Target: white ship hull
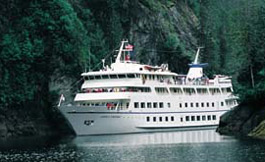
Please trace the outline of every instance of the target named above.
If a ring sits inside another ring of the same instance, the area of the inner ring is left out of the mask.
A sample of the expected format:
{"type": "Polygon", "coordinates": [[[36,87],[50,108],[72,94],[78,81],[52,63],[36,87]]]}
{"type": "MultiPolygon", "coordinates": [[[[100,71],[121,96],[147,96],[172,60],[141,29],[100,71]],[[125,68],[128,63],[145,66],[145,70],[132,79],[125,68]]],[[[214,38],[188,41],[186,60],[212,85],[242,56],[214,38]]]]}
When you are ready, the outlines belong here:
{"type": "Polygon", "coordinates": [[[185,112],[128,112],[124,111],[116,112],[105,112],[107,111],[96,112],[92,109],[87,108],[76,106],[65,106],[60,108],[64,115],[68,120],[77,135],[91,135],[114,134],[137,133],[151,132],[166,131],[174,131],[202,129],[216,128],[219,122],[219,117],[228,110],[209,111],[193,112],[195,111],[185,112]],[[198,121],[181,122],[180,119],[186,116],[195,116],[195,119],[198,115],[199,117],[206,116],[206,120],[198,122],[198,121]],[[215,115],[217,120],[207,120],[208,115],[212,116],[215,115]],[[156,122],[147,122],[147,117],[149,117],[153,120],[154,117],[156,117],[156,122]],[[168,121],[165,121],[166,117],[168,117],[168,121]],[[173,116],[174,121],[170,121],[173,116]],[[162,118],[162,121],[159,121],[160,117],[162,118]]]}

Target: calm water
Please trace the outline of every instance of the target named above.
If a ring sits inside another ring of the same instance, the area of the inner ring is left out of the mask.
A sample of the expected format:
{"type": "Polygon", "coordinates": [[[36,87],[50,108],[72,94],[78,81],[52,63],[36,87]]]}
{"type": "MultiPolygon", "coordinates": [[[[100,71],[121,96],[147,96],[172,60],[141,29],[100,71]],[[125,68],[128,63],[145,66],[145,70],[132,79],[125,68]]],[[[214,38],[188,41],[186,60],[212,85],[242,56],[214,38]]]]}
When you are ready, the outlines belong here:
{"type": "Polygon", "coordinates": [[[109,162],[114,161],[126,161],[130,162],[135,161],[140,162],[144,161],[157,162],[176,162],[180,161],[185,162],[203,162],[207,161],[212,162],[265,162],[265,141],[256,140],[236,139],[224,136],[220,136],[213,130],[202,130],[202,131],[168,132],[159,133],[137,134],[103,136],[95,136],[79,137],[72,139],[56,140],[58,139],[21,139],[14,141],[0,141],[0,161],[25,161],[43,162],[50,161],[82,161],[105,161],[109,162]]]}

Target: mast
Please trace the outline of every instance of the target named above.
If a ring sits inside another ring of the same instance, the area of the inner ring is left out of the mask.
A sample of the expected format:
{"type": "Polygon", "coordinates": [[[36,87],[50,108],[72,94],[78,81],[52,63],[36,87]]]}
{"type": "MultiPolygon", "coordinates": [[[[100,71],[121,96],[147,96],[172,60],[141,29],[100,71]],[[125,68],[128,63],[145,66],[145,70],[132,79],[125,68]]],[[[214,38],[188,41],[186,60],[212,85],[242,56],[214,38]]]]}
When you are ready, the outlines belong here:
{"type": "Polygon", "coordinates": [[[124,43],[127,43],[129,41],[122,41],[121,44],[117,57],[115,61],[115,63],[120,63],[121,59],[121,57],[123,49],[124,43]]]}

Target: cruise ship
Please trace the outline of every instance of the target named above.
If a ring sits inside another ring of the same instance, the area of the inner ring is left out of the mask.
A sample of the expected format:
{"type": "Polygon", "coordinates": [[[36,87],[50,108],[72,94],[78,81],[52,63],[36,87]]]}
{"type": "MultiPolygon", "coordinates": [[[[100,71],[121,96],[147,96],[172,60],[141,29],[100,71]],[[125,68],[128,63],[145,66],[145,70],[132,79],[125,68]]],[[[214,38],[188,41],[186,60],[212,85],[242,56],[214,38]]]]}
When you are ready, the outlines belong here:
{"type": "Polygon", "coordinates": [[[237,105],[237,98],[233,93],[231,77],[220,75],[216,75],[211,80],[203,74],[203,68],[208,64],[201,64],[198,60],[200,51],[200,47],[197,52],[193,63],[191,63],[187,75],[179,74],[170,71],[166,64],[159,66],[153,66],[139,63],[130,59],[130,54],[134,47],[127,42],[122,40],[115,62],[108,66],[103,66],[102,70],[90,72],[86,72],[81,74],[84,80],[80,92],[76,94],[74,101],[74,105],[60,105],[59,109],[68,121],[77,135],[93,135],[112,134],[135,133],[162,131],[169,131],[193,129],[204,129],[215,128],[219,123],[220,116],[237,105]]]}

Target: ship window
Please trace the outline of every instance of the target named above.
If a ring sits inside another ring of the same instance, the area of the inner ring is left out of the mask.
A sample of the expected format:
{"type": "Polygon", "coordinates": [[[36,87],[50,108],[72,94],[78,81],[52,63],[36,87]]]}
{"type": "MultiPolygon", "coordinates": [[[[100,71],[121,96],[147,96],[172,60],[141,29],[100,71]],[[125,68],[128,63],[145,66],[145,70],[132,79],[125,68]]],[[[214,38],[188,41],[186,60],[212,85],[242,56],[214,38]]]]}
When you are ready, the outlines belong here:
{"type": "Polygon", "coordinates": [[[162,122],[162,117],[159,117],[159,121],[162,122]]]}
{"type": "Polygon", "coordinates": [[[86,103],[83,103],[83,106],[86,106],[86,103]]]}
{"type": "Polygon", "coordinates": [[[143,102],[141,102],[141,108],[145,108],[145,103],[143,102]]]}
{"type": "Polygon", "coordinates": [[[209,103],[207,101],[206,106],[209,107],[209,103]]]}
{"type": "Polygon", "coordinates": [[[151,80],[151,75],[148,75],[149,80],[151,80]]]}
{"type": "Polygon", "coordinates": [[[183,88],[184,93],[188,95],[196,94],[195,93],[195,89],[191,88],[183,88]]]}
{"type": "Polygon", "coordinates": [[[224,106],[224,102],[221,102],[221,106],[224,106]]]}
{"type": "Polygon", "coordinates": [[[157,108],[157,103],[155,101],[153,104],[153,108],[157,108]]]}
{"type": "Polygon", "coordinates": [[[156,86],[155,91],[158,93],[168,93],[168,92],[167,88],[157,87],[156,86]]]}
{"type": "Polygon", "coordinates": [[[189,116],[184,117],[186,118],[186,121],[189,121],[190,120],[189,116]]]}
{"type": "Polygon", "coordinates": [[[88,76],[89,78],[89,80],[94,80],[94,76],[88,76]]]}
{"type": "Polygon", "coordinates": [[[211,116],[209,114],[207,117],[207,120],[211,120],[211,116]]]}
{"type": "Polygon", "coordinates": [[[182,92],[181,88],[170,88],[170,92],[174,94],[182,94],[182,92]]]}
{"type": "Polygon", "coordinates": [[[179,107],[182,108],[182,104],[180,102],[179,107]]]}
{"type": "Polygon", "coordinates": [[[200,121],[200,116],[197,116],[197,121],[200,121]]]}
{"type": "Polygon", "coordinates": [[[151,102],[148,102],[147,104],[147,108],[151,108],[152,106],[151,102]]]}
{"type": "Polygon", "coordinates": [[[193,107],[193,103],[190,103],[190,106],[193,107]]]}
{"type": "Polygon", "coordinates": [[[164,107],[163,102],[160,102],[159,105],[160,108],[163,108],[164,107]]]}
{"type": "Polygon", "coordinates": [[[137,102],[134,103],[134,108],[139,108],[139,103],[137,102]]]}
{"type": "Polygon", "coordinates": [[[232,89],[230,87],[225,90],[228,92],[232,92],[232,89]]]}
{"type": "Polygon", "coordinates": [[[188,107],[188,103],[185,103],[185,107],[188,107]]]}
{"type": "Polygon", "coordinates": [[[111,80],[112,79],[116,79],[117,77],[117,75],[113,74],[114,75],[110,75],[111,80]]]}
{"type": "Polygon", "coordinates": [[[191,116],[191,121],[195,121],[195,116],[191,116]]]}
{"type": "Polygon", "coordinates": [[[126,106],[126,108],[129,108],[129,103],[127,101],[126,106]]]}
{"type": "Polygon", "coordinates": [[[165,117],[165,121],[168,121],[168,117],[165,117]]]}
{"type": "Polygon", "coordinates": [[[206,120],[206,116],[202,116],[202,120],[205,121],[206,120]]]}
{"type": "Polygon", "coordinates": [[[216,115],[213,115],[212,118],[214,120],[216,120],[216,115]]]}
{"type": "Polygon", "coordinates": [[[84,80],[88,80],[90,79],[86,76],[85,75],[84,80]]]}
{"type": "Polygon", "coordinates": [[[130,78],[135,78],[135,75],[133,74],[127,74],[127,77],[130,78]]]}
{"type": "Polygon", "coordinates": [[[152,79],[155,80],[155,75],[152,75],[152,79]]]}
{"type": "Polygon", "coordinates": [[[196,107],[199,107],[199,103],[196,103],[196,107]]]}
{"type": "Polygon", "coordinates": [[[210,88],[209,90],[212,95],[216,94],[220,94],[220,92],[221,94],[220,89],[216,88],[210,88]]]}
{"type": "Polygon", "coordinates": [[[148,123],[150,121],[150,117],[147,117],[146,120],[148,123]]]}
{"type": "Polygon", "coordinates": [[[118,78],[122,79],[120,78],[126,78],[126,75],[124,74],[119,74],[118,77],[118,78]]]}
{"type": "Polygon", "coordinates": [[[107,75],[102,75],[102,79],[109,79],[109,76],[107,75]]]}
{"type": "Polygon", "coordinates": [[[213,101],[212,103],[212,107],[216,106],[215,105],[213,101]]]}
{"type": "Polygon", "coordinates": [[[205,88],[198,88],[196,89],[198,94],[208,94],[207,89],[205,88]]]}
{"type": "Polygon", "coordinates": [[[174,121],[174,116],[171,116],[171,121],[174,121]]]}
{"type": "Polygon", "coordinates": [[[204,107],[204,103],[201,103],[201,107],[204,107]]]}
{"type": "Polygon", "coordinates": [[[170,103],[166,103],[168,104],[168,108],[172,107],[171,106],[171,104],[170,103]]]}
{"type": "Polygon", "coordinates": [[[153,121],[156,122],[156,117],[153,117],[153,121]]]}
{"type": "Polygon", "coordinates": [[[183,118],[181,116],[180,121],[183,122],[183,118]]]}
{"type": "Polygon", "coordinates": [[[101,79],[101,76],[100,75],[96,75],[95,78],[95,79],[99,80],[97,79],[101,79]]]}

